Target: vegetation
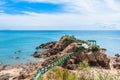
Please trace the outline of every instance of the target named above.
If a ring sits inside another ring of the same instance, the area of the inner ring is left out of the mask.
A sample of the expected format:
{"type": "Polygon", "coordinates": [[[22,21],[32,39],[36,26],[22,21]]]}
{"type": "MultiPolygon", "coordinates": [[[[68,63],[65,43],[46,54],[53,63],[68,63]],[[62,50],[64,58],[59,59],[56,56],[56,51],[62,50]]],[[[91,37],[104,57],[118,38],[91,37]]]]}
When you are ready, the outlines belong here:
{"type": "Polygon", "coordinates": [[[75,74],[75,73],[69,71],[69,70],[59,67],[54,67],[56,68],[53,68],[50,72],[49,71],[43,79],[44,80],[77,80],[77,78],[75,74]]]}
{"type": "Polygon", "coordinates": [[[114,75],[115,74],[110,73],[109,71],[105,71],[101,69],[95,69],[97,68],[93,69],[95,68],[90,68],[88,62],[86,61],[82,61],[84,62],[79,63],[77,72],[76,69],[74,72],[64,68],[59,67],[55,67],[45,74],[43,78],[40,80],[120,80],[120,71],[119,73],[114,75]]]}
{"type": "Polygon", "coordinates": [[[120,80],[120,76],[119,72],[118,74],[114,74],[113,72],[105,71],[101,69],[93,69],[95,68],[91,69],[83,68],[85,69],[79,70],[78,69],[77,76],[77,80],[120,80]]]}
{"type": "Polygon", "coordinates": [[[75,38],[75,36],[74,35],[70,36],[68,35],[66,35],[62,37],[63,41],[66,41],[68,43],[76,42],[77,43],[88,43],[86,41],[75,38]]]}
{"type": "Polygon", "coordinates": [[[120,80],[120,73],[119,71],[117,75],[112,73],[112,72],[101,70],[103,69],[98,69],[90,68],[90,67],[87,61],[83,61],[79,63],[78,66],[77,75],[76,73],[77,79],[75,80],[120,80]]]}
{"type": "Polygon", "coordinates": [[[107,74],[102,75],[102,73],[98,72],[98,80],[114,80],[114,79],[110,73],[105,73],[107,74]]]}
{"type": "MultiPolygon", "coordinates": [[[[79,63],[78,66],[78,70],[75,70],[74,72],[64,68],[60,67],[54,67],[49,71],[42,77],[41,76],[41,80],[120,80],[120,74],[119,72],[117,76],[112,74],[107,71],[103,71],[103,69],[98,69],[90,68],[89,63],[87,61],[83,61],[79,63]]],[[[68,43],[69,44],[73,42],[82,43],[88,43],[85,41],[76,39],[73,35],[71,36],[65,35],[67,36],[63,36],[61,40],[64,42],[64,41],[68,43]]],[[[90,50],[94,52],[99,50],[100,48],[99,46],[95,45],[93,45],[90,50]]],[[[81,50],[84,50],[84,47],[77,47],[81,50]]],[[[62,66],[63,63],[61,62],[60,61],[59,66],[62,66]]],[[[95,40],[91,40],[89,41],[93,41],[95,40]]]]}
{"type": "Polygon", "coordinates": [[[83,61],[78,64],[78,69],[81,70],[85,68],[90,68],[89,63],[87,61],[83,61]]]}
{"type": "Polygon", "coordinates": [[[87,45],[87,42],[83,40],[77,39],[77,43],[86,43],[87,45]]]}
{"type": "Polygon", "coordinates": [[[94,52],[99,50],[101,48],[99,46],[95,45],[93,45],[91,50],[94,52]]]}
{"type": "Polygon", "coordinates": [[[74,35],[70,36],[66,35],[62,37],[62,40],[68,43],[69,45],[69,43],[76,42],[77,39],[76,39],[74,35]]]}
{"type": "Polygon", "coordinates": [[[79,46],[78,48],[79,50],[84,51],[85,49],[83,46],[79,46]]]}

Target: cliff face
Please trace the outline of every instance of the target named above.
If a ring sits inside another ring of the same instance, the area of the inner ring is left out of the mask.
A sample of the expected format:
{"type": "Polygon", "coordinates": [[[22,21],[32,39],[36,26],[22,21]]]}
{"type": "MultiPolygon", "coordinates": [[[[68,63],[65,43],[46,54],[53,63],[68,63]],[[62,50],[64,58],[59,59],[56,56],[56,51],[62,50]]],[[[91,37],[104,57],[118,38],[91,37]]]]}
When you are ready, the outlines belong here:
{"type": "MultiPolygon", "coordinates": [[[[58,58],[62,55],[72,52],[75,52],[76,54],[71,56],[71,58],[67,61],[64,62],[63,66],[68,68],[69,69],[76,69],[78,64],[83,61],[87,61],[90,65],[91,66],[97,66],[105,68],[109,68],[109,66],[110,58],[104,53],[105,52],[101,50],[103,49],[97,48],[95,47],[97,46],[92,46],[85,43],[81,43],[85,49],[83,50],[79,49],[79,46],[81,45],[79,45],[74,37],[73,36],[71,40],[71,37],[67,37],[65,36],[63,37],[57,42],[52,45],[52,47],[47,50],[43,52],[37,52],[32,55],[35,57],[42,57],[46,59],[43,63],[43,65],[44,65],[52,61],[57,58],[58,58]],[[88,47],[87,48],[85,47],[84,46],[84,45],[88,47]]],[[[48,46],[46,45],[48,44],[49,47],[50,43],[49,45],[47,42],[47,44],[44,44],[44,45],[48,46]]]]}
{"type": "Polygon", "coordinates": [[[120,69],[120,54],[115,54],[115,56],[111,57],[111,59],[110,63],[111,67],[116,69],[120,69]]]}
{"type": "Polygon", "coordinates": [[[53,55],[57,55],[55,54],[62,52],[66,47],[72,43],[74,43],[74,40],[67,40],[67,37],[61,37],[61,39],[57,42],[50,42],[43,44],[38,47],[37,48],[37,49],[42,48],[44,49],[45,48],[49,49],[43,52],[35,52],[33,55],[33,56],[38,58],[45,57],[43,58],[48,57],[49,57],[53,55]],[[52,45],[50,48],[49,46],[52,44],[52,45]]]}
{"type": "Polygon", "coordinates": [[[72,69],[72,70],[77,68],[77,66],[80,62],[85,61],[87,61],[88,62],[90,66],[95,66],[104,68],[108,68],[107,69],[111,67],[109,66],[110,58],[105,54],[100,52],[100,51],[93,52],[89,51],[91,52],[79,52],[75,55],[71,56],[71,57],[68,61],[64,63],[64,67],[65,65],[68,69],[72,69]]]}

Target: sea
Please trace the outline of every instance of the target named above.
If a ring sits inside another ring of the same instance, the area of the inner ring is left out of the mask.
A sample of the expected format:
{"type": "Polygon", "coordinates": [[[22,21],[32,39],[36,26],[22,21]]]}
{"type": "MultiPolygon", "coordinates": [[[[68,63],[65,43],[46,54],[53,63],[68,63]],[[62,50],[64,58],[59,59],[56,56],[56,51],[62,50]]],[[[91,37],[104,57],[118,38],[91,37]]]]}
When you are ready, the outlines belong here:
{"type": "MultiPolygon", "coordinates": [[[[93,30],[88,31],[90,30],[1,30],[0,33],[0,64],[5,64],[9,65],[18,64],[25,64],[31,62],[37,61],[40,60],[31,56],[36,50],[35,48],[41,44],[44,43],[51,41],[59,41],[60,38],[65,35],[73,35],[77,38],[83,40],[95,40],[97,41],[97,45],[99,45],[103,48],[107,49],[106,53],[107,55],[112,56],[116,54],[116,53],[120,53],[120,31],[118,30],[107,30],[99,31],[93,30]]],[[[41,49],[40,51],[42,51],[41,49]]]]}

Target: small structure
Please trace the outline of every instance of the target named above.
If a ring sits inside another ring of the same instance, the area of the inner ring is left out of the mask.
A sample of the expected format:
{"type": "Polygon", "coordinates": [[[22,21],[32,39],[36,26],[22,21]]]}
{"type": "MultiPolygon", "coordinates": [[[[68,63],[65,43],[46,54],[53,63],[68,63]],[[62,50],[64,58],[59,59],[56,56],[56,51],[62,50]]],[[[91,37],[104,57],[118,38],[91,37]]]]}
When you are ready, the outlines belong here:
{"type": "Polygon", "coordinates": [[[85,48],[82,43],[78,43],[78,48],[83,51],[84,49],[85,51],[85,48]]]}
{"type": "Polygon", "coordinates": [[[91,45],[97,45],[97,44],[96,40],[87,40],[86,42],[91,45]]]}

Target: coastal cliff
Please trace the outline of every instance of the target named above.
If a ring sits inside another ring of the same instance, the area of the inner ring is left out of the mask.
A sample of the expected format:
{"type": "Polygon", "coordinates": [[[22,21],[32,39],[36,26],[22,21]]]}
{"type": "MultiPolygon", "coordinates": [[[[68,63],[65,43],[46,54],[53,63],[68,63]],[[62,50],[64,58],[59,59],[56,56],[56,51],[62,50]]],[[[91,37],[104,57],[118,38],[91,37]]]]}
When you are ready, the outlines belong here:
{"type": "MultiPolygon", "coordinates": [[[[98,45],[91,45],[86,42],[87,41],[77,39],[73,36],[64,36],[50,48],[47,48],[49,49],[43,52],[35,52],[33,55],[34,57],[41,58],[43,57],[46,58],[45,62],[42,63],[45,65],[45,63],[52,61],[52,60],[57,58],[61,56],[62,55],[64,55],[71,52],[75,52],[76,54],[71,56],[71,58],[67,61],[65,61],[64,65],[62,65],[68,68],[68,69],[72,69],[72,70],[77,68],[77,64],[78,64],[83,61],[87,61],[90,65],[91,66],[97,66],[105,68],[110,68],[109,61],[110,63],[110,57],[108,57],[105,53],[105,49],[100,48],[98,45]],[[81,45],[84,49],[83,50],[79,49],[80,46],[81,48],[81,45]]],[[[44,45],[48,46],[46,45],[48,44],[49,47],[49,45],[48,43],[44,44],[44,45]]],[[[42,48],[42,45],[40,45],[41,47],[39,48],[42,48]]],[[[51,44],[53,43],[52,41],[51,44]]],[[[44,49],[44,46],[43,47],[44,49]]]]}

